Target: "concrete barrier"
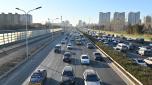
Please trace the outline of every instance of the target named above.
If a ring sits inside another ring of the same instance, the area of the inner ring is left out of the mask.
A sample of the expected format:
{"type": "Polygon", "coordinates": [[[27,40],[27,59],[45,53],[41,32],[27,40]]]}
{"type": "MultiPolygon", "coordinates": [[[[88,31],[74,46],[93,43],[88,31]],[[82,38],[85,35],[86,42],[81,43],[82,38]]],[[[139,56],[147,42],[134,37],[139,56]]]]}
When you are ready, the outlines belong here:
{"type": "Polygon", "coordinates": [[[108,59],[110,59],[118,68],[119,69],[123,72],[121,73],[125,73],[123,74],[127,76],[125,77],[129,77],[125,79],[130,79],[128,81],[131,81],[127,83],[129,83],[129,85],[144,85],[142,83],[131,74],[127,71],[119,64],[114,60],[106,53],[101,49],[100,48],[99,46],[95,45],[102,53],[108,57],[108,59]]]}

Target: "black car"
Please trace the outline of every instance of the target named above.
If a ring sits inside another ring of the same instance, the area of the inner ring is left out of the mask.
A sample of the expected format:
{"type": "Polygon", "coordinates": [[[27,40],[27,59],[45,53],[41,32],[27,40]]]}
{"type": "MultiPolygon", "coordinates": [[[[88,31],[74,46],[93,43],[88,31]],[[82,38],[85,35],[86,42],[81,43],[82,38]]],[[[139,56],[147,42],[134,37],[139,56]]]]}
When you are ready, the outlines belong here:
{"type": "Polygon", "coordinates": [[[71,53],[69,52],[65,52],[63,56],[63,61],[66,62],[71,62],[71,53]]]}
{"type": "Polygon", "coordinates": [[[54,49],[54,52],[57,53],[61,53],[61,45],[59,44],[57,44],[54,49]]]}
{"type": "Polygon", "coordinates": [[[145,43],[144,38],[137,38],[135,41],[138,43],[142,43],[143,45],[144,41],[145,43]]]}
{"type": "Polygon", "coordinates": [[[93,55],[94,55],[94,59],[97,61],[103,61],[102,55],[98,52],[94,52],[93,55]]]}

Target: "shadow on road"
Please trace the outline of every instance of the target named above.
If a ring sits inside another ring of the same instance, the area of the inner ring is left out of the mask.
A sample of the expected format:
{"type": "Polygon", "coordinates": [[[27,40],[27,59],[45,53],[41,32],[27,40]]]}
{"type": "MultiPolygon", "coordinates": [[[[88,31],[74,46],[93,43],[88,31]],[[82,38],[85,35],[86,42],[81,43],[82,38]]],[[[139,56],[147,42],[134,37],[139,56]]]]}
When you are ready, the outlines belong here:
{"type": "Polygon", "coordinates": [[[112,85],[105,82],[101,82],[102,85],[112,85]]]}
{"type": "Polygon", "coordinates": [[[44,84],[45,85],[60,85],[60,82],[52,78],[47,78],[47,79],[44,84]]]}
{"type": "Polygon", "coordinates": [[[77,77],[75,80],[76,80],[75,85],[84,85],[84,82],[82,78],[77,77]]]}
{"type": "Polygon", "coordinates": [[[81,51],[83,49],[74,47],[72,50],[77,51],[77,50],[81,51]]]}
{"type": "Polygon", "coordinates": [[[110,68],[105,62],[101,61],[97,61],[91,60],[91,64],[89,66],[96,68],[110,68]]]}
{"type": "Polygon", "coordinates": [[[70,64],[75,65],[80,65],[80,59],[72,58],[72,60],[70,64]]]}

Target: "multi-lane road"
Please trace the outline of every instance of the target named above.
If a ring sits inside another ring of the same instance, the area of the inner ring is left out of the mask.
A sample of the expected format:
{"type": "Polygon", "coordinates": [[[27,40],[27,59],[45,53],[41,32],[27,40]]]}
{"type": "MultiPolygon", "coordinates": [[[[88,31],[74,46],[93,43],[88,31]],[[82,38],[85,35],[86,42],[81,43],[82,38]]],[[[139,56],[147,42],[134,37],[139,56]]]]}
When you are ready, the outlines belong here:
{"type": "Polygon", "coordinates": [[[30,78],[31,73],[36,69],[41,68],[46,69],[47,71],[47,79],[45,83],[45,85],[59,85],[59,84],[61,80],[61,74],[62,70],[66,65],[70,65],[74,68],[74,72],[76,76],[76,85],[83,85],[83,75],[84,70],[90,68],[96,70],[100,77],[102,81],[103,85],[126,85],[122,78],[120,78],[118,74],[110,67],[109,63],[105,61],[99,62],[94,61],[93,54],[94,51],[100,51],[97,49],[88,49],[86,46],[86,44],[90,41],[88,40],[84,41],[83,44],[84,45],[77,46],[74,41],[70,41],[74,47],[74,49],[70,50],[69,50],[66,48],[66,44],[62,45],[62,52],[63,53],[59,54],[54,53],[53,48],[57,43],[61,43],[59,42],[66,36],[62,36],[52,42],[46,47],[41,51],[35,55],[34,56],[34,57],[22,66],[21,67],[17,69],[8,76],[0,81],[0,85],[28,85],[30,78]],[[91,64],[89,65],[81,65],[80,60],[80,56],[83,54],[87,54],[89,55],[91,60],[91,64]],[[62,58],[63,54],[65,51],[70,51],[72,54],[72,61],[71,63],[67,63],[63,62],[62,58]]]}

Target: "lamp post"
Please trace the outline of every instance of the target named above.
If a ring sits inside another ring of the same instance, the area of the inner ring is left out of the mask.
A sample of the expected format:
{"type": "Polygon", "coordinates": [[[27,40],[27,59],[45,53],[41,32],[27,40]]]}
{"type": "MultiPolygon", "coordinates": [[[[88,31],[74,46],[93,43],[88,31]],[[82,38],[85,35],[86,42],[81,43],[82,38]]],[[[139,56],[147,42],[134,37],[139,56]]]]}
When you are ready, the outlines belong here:
{"type": "MultiPolygon", "coordinates": [[[[53,38],[53,34],[54,30],[53,25],[52,23],[52,32],[51,30],[52,34],[52,40],[53,38]]],[[[55,22],[53,21],[58,19],[60,18],[56,18],[51,20],[53,24],[55,22]]],[[[48,17],[49,25],[49,29],[50,27],[50,19],[48,17]]]]}
{"type": "Polygon", "coordinates": [[[29,55],[28,50],[28,34],[27,36],[28,32],[27,34],[28,30],[27,25],[28,14],[33,11],[38,9],[43,8],[41,6],[36,8],[35,8],[26,12],[26,11],[19,8],[15,8],[18,10],[24,12],[24,13],[26,17],[26,30],[25,28],[26,32],[26,54],[27,58],[29,58],[28,55],[29,55]]]}

